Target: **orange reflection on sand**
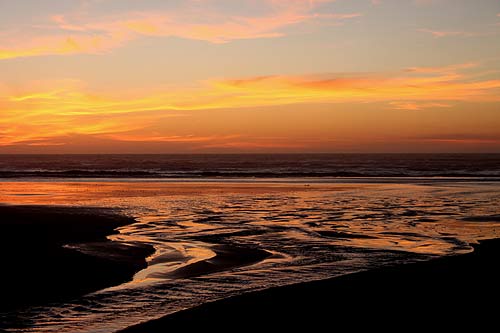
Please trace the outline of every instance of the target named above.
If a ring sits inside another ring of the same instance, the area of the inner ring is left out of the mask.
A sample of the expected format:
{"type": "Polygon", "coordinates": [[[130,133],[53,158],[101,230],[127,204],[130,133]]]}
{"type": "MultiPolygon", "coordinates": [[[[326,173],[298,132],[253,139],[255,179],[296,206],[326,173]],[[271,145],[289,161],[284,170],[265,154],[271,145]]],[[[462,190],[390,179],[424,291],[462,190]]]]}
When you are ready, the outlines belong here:
{"type": "Polygon", "coordinates": [[[255,194],[271,193],[304,192],[320,190],[339,191],[352,188],[367,187],[374,187],[377,185],[335,185],[317,184],[314,188],[307,184],[278,184],[274,183],[262,184],[240,183],[209,183],[203,182],[199,183],[193,182],[186,183],[170,182],[165,183],[151,182],[86,182],[42,182],[0,182],[0,202],[12,204],[47,204],[68,205],[81,204],[113,198],[146,197],[153,197],[158,195],[169,196],[198,196],[218,194],[236,194],[240,193],[255,194]]]}
{"type": "MultiPolygon", "coordinates": [[[[137,322],[156,314],[162,314],[197,305],[200,300],[215,299],[247,291],[327,278],[385,265],[418,260],[438,255],[448,255],[471,251],[470,243],[482,239],[500,237],[500,225],[498,213],[500,186],[496,183],[440,183],[427,180],[425,184],[328,184],[228,183],[108,182],[0,182],[0,202],[20,204],[91,206],[115,208],[128,215],[135,217],[137,222],[119,228],[119,233],[109,237],[124,244],[131,243],[153,246],[156,252],[148,258],[148,267],[137,273],[131,282],[86,297],[100,305],[107,304],[112,311],[110,315],[121,323],[137,322]]],[[[58,322],[70,319],[71,328],[80,321],[95,321],[95,312],[84,316],[78,311],[68,312],[65,306],[63,317],[58,317],[42,314],[40,321],[58,322]]],[[[84,250],[90,248],[75,243],[72,248],[84,250]]]]}
{"type": "MultiPolygon", "coordinates": [[[[491,205],[470,205],[473,200],[460,194],[460,187],[434,185],[429,187],[409,184],[334,184],[224,183],[100,182],[0,182],[0,202],[14,204],[96,206],[117,208],[127,214],[137,218],[137,223],[121,228],[120,233],[111,237],[117,240],[148,243],[155,246],[157,253],[149,259],[154,262],[174,250],[183,257],[182,264],[207,258],[208,253],[213,253],[210,243],[217,239],[243,240],[263,246],[273,238],[298,244],[317,244],[323,246],[340,246],[405,251],[413,253],[441,254],[469,250],[467,242],[496,235],[499,223],[471,223],[460,220],[472,214],[487,215],[491,205]],[[447,195],[436,196],[433,191],[437,188],[447,195]]],[[[471,185],[461,185],[470,187],[470,192],[485,202],[493,200],[489,194],[471,185]]]]}

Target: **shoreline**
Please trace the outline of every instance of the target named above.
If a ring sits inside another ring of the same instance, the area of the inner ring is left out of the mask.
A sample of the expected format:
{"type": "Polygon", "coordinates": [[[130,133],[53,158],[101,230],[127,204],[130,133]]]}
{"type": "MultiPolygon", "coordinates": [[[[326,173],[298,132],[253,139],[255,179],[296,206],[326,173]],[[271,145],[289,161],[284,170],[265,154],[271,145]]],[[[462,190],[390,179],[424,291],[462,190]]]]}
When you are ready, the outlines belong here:
{"type": "Polygon", "coordinates": [[[456,182],[463,183],[496,183],[500,182],[500,176],[477,175],[473,176],[459,176],[461,175],[449,176],[429,175],[425,176],[319,176],[315,177],[307,176],[282,176],[256,177],[252,176],[244,177],[132,177],[122,176],[118,177],[110,176],[78,177],[47,176],[13,177],[2,177],[0,174],[0,183],[29,183],[33,182],[46,183],[91,183],[96,182],[119,183],[156,183],[179,184],[212,184],[216,183],[227,184],[260,184],[327,184],[409,184],[425,182],[440,183],[456,182]]]}
{"type": "Polygon", "coordinates": [[[248,328],[276,327],[281,329],[288,328],[292,329],[300,325],[318,328],[333,326],[338,327],[365,327],[369,325],[376,327],[396,326],[403,321],[419,326],[435,323],[443,325],[460,315],[463,322],[482,324],[486,322],[493,322],[496,317],[496,309],[494,305],[500,295],[498,284],[500,280],[499,260],[500,254],[500,238],[482,241],[473,245],[474,251],[466,254],[441,257],[427,261],[383,268],[346,275],[329,279],[271,288],[240,295],[203,304],[196,307],[176,312],[160,318],[126,328],[118,333],[162,333],[173,327],[186,329],[201,327],[226,331],[234,329],[232,325],[237,323],[248,328]],[[357,317],[359,321],[350,321],[357,317]]]}
{"type": "MultiPolygon", "coordinates": [[[[153,247],[110,241],[107,236],[117,233],[116,228],[136,222],[135,220],[110,209],[79,207],[20,205],[0,205],[0,250],[2,254],[2,271],[0,289],[2,296],[0,311],[13,313],[18,309],[30,306],[67,301],[77,297],[131,280],[135,273],[146,267],[146,257],[153,253],[153,247]]],[[[27,323],[17,323],[23,325],[27,323]]]]}

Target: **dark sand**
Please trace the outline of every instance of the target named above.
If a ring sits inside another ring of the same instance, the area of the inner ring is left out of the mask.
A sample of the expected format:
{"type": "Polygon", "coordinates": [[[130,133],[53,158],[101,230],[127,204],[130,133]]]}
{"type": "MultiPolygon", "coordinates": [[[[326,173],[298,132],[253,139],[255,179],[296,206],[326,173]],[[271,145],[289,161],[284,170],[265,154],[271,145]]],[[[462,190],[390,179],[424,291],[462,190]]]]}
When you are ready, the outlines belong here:
{"type": "Polygon", "coordinates": [[[41,206],[0,206],[0,244],[1,272],[0,277],[1,311],[12,311],[20,307],[46,303],[54,301],[65,301],[81,295],[125,282],[131,279],[135,273],[146,266],[145,258],[153,252],[153,248],[109,241],[106,236],[116,233],[115,228],[134,222],[131,218],[117,214],[112,211],[94,208],[57,207],[41,206]]]}
{"type": "Polygon", "coordinates": [[[477,328],[489,324],[493,331],[497,331],[500,289],[500,240],[489,240],[475,246],[475,251],[470,254],[439,258],[434,260],[358,273],[321,281],[286,286],[247,294],[206,304],[123,330],[121,333],[162,333],[177,328],[187,331],[198,328],[208,331],[266,330],[271,327],[279,330],[306,331],[351,331],[355,328],[385,329],[390,328],[406,331],[417,328],[422,329],[449,328],[472,324],[477,328]]]}

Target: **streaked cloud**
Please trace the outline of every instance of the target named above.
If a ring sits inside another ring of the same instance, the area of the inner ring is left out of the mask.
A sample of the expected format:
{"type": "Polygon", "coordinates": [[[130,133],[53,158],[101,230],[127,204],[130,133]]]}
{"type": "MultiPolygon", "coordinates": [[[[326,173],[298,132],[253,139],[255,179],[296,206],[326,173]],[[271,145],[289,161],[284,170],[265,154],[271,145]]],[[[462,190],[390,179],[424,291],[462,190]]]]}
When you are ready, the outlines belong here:
{"type": "Polygon", "coordinates": [[[401,101],[397,102],[390,102],[389,105],[390,105],[395,109],[401,110],[418,111],[426,109],[437,108],[449,108],[453,106],[454,105],[443,103],[437,103],[415,102],[407,101],[409,102],[404,101],[401,101]]]}
{"type": "Polygon", "coordinates": [[[234,93],[240,92],[246,95],[241,97],[250,102],[255,99],[269,103],[300,103],[313,102],[320,103],[394,101],[403,101],[407,102],[424,101],[429,105],[438,101],[496,101],[500,100],[497,95],[500,87],[500,80],[477,80],[471,81],[468,76],[459,70],[472,67],[471,63],[440,68],[411,68],[404,71],[412,75],[397,74],[345,75],[334,75],[291,77],[280,76],[260,77],[246,79],[221,81],[215,84],[223,90],[234,93]]]}
{"type": "Polygon", "coordinates": [[[432,35],[434,38],[455,37],[470,37],[476,35],[474,34],[469,32],[461,31],[444,31],[428,29],[422,28],[423,29],[418,29],[419,32],[427,33],[432,35]]]}
{"type": "Polygon", "coordinates": [[[0,141],[0,145],[8,145],[21,142],[47,142],[52,138],[68,135],[95,135],[105,138],[122,141],[193,142],[211,141],[212,136],[180,136],[165,132],[151,132],[152,125],[167,121],[173,117],[183,117],[196,110],[231,109],[237,112],[239,108],[262,107],[297,104],[348,104],[385,103],[390,108],[397,110],[449,109],[457,102],[479,103],[500,101],[500,79],[477,79],[470,71],[480,65],[471,63],[440,67],[413,67],[394,73],[366,74],[334,74],[291,76],[268,76],[233,79],[211,80],[200,83],[198,87],[161,90],[146,95],[128,96],[119,92],[111,94],[90,90],[84,83],[74,80],[39,82],[23,87],[4,87],[0,91],[0,106],[2,113],[0,128],[4,128],[0,141]]]}
{"type": "Polygon", "coordinates": [[[500,144],[500,135],[487,134],[467,133],[453,133],[449,134],[438,134],[431,136],[423,136],[412,139],[421,142],[444,143],[467,144],[473,145],[478,144],[500,144]]]}
{"type": "Polygon", "coordinates": [[[476,68],[480,66],[480,63],[468,62],[470,63],[456,64],[446,66],[436,67],[411,67],[406,69],[407,72],[417,73],[432,74],[452,74],[464,70],[476,68]]]}
{"type": "Polygon", "coordinates": [[[235,40],[280,37],[286,35],[285,28],[310,21],[340,24],[344,21],[359,17],[362,13],[337,13],[316,11],[317,6],[334,0],[313,1],[293,0],[283,1],[275,0],[245,1],[247,6],[257,6],[258,12],[254,14],[248,14],[217,10],[216,1],[200,1],[190,0],[170,10],[158,11],[124,12],[106,17],[93,17],[87,14],[59,14],[51,16],[45,26],[35,27],[20,40],[3,41],[0,45],[0,59],[51,55],[92,54],[104,53],[143,36],[174,37],[204,41],[211,43],[227,43],[235,40]],[[47,34],[47,30],[54,33],[47,34]]]}

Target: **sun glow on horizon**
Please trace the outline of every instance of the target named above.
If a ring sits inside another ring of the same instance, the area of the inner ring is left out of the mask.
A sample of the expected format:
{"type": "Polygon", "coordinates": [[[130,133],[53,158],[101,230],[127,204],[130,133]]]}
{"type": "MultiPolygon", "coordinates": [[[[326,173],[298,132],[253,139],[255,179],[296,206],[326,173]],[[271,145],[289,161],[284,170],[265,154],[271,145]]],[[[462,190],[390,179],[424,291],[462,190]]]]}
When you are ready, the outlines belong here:
{"type": "Polygon", "coordinates": [[[164,152],[415,151],[500,151],[500,45],[493,43],[500,33],[497,13],[500,7],[495,1],[486,0],[483,9],[467,2],[431,1],[424,3],[412,1],[330,1],[268,0],[232,2],[226,1],[186,1],[179,4],[145,1],[140,4],[113,0],[103,2],[69,1],[63,6],[23,1],[1,5],[13,15],[0,14],[4,18],[0,34],[0,152],[164,152]],[[462,26],[444,16],[431,21],[427,14],[453,8],[449,17],[462,17],[462,26]],[[389,22],[384,18],[390,11],[400,18],[389,22]],[[419,27],[405,23],[404,17],[412,17],[419,27]],[[32,22],[26,21],[32,11],[37,11],[32,22]],[[474,17],[467,15],[473,9],[474,17]]]}

